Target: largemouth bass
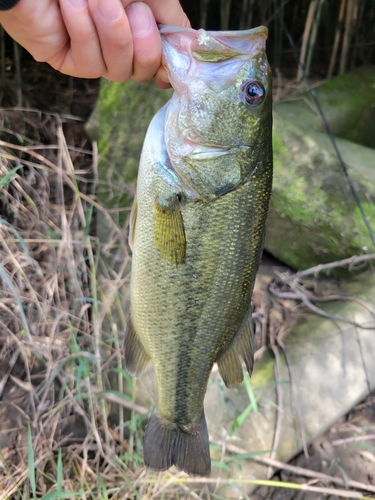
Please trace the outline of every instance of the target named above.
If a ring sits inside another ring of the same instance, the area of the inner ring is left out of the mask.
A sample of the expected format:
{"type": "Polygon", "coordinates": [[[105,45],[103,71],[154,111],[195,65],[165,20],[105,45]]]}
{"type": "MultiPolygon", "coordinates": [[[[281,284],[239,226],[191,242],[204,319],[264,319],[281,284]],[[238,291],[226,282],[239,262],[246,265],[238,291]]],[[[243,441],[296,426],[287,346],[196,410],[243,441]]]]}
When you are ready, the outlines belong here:
{"type": "Polygon", "coordinates": [[[209,376],[215,361],[226,385],[231,386],[243,380],[242,360],[250,374],[253,366],[253,339],[250,308],[251,296],[262,250],[272,182],[271,107],[271,74],[265,52],[267,30],[264,26],[249,31],[217,32],[169,27],[162,27],[161,32],[164,64],[175,92],[172,98],[154,117],[147,132],[141,157],[136,196],[131,215],[130,242],[133,252],[131,287],[131,312],[125,338],[125,367],[132,376],[140,376],[148,361],[152,361],[156,377],[158,393],[157,405],[149,420],[144,437],[144,459],[146,466],[156,470],[165,470],[174,465],[190,474],[209,475],[211,466],[208,435],[203,406],[209,376]]]}

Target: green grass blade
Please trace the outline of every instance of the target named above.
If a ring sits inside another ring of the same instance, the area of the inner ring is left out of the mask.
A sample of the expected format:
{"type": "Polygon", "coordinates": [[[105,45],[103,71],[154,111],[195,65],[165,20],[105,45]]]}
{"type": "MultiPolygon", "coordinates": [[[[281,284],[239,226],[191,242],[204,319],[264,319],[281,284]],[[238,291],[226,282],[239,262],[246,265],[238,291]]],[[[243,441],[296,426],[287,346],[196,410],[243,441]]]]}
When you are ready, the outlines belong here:
{"type": "Polygon", "coordinates": [[[29,330],[28,323],[23,307],[23,304],[21,299],[17,291],[12,282],[9,278],[6,272],[2,266],[0,266],[0,276],[6,283],[14,295],[19,307],[19,312],[23,324],[24,330],[28,336],[28,338],[32,338],[29,330]]]}
{"type": "Polygon", "coordinates": [[[123,399],[128,402],[133,402],[133,398],[132,398],[125,394],[115,390],[106,390],[98,392],[99,396],[101,394],[111,394],[115,395],[120,398],[123,399]]]}
{"type": "Polygon", "coordinates": [[[216,467],[222,469],[230,471],[231,469],[226,463],[218,461],[211,461],[211,463],[212,467],[216,467]]]}
{"type": "Polygon", "coordinates": [[[81,302],[88,303],[96,305],[104,306],[104,303],[97,299],[94,299],[90,297],[78,297],[74,299],[74,301],[79,303],[81,302]]]}
{"type": "Polygon", "coordinates": [[[78,498],[83,497],[81,496],[85,494],[85,492],[78,491],[80,492],[71,492],[53,491],[55,492],[50,492],[47,494],[43,496],[41,500],[51,500],[62,499],[75,498],[78,500],[78,498]]]}
{"type": "Polygon", "coordinates": [[[28,423],[27,439],[28,443],[28,473],[31,489],[33,493],[33,497],[36,498],[36,488],[35,467],[34,452],[33,447],[31,430],[30,423],[28,423]]]}
{"type": "Polygon", "coordinates": [[[252,409],[252,405],[250,403],[241,414],[234,419],[231,431],[231,434],[232,436],[243,423],[252,409]]]}
{"type": "Polygon", "coordinates": [[[233,458],[239,460],[247,459],[262,455],[268,454],[271,453],[272,450],[258,450],[260,451],[246,452],[248,453],[238,454],[233,457],[233,458]]]}
{"type": "Polygon", "coordinates": [[[84,236],[84,240],[88,239],[89,237],[89,233],[91,225],[92,218],[93,212],[93,208],[94,208],[92,204],[90,204],[85,215],[85,219],[84,236]]]}
{"type": "Polygon", "coordinates": [[[27,246],[25,242],[21,236],[18,232],[10,223],[5,220],[1,218],[0,219],[0,223],[3,224],[9,228],[14,234],[18,240],[24,252],[28,257],[30,261],[30,265],[34,266],[33,265],[33,262],[31,261],[29,251],[27,246]]]}
{"type": "Polygon", "coordinates": [[[249,398],[251,407],[255,414],[258,414],[259,410],[258,409],[257,399],[254,393],[250,379],[250,378],[247,372],[244,372],[244,379],[245,385],[249,398]]]}
{"type": "Polygon", "coordinates": [[[58,452],[57,469],[57,490],[58,492],[62,492],[63,490],[63,475],[62,456],[62,452],[60,447],[58,452]]]}
{"type": "Polygon", "coordinates": [[[11,181],[14,176],[14,174],[24,165],[20,164],[19,164],[11,170],[4,176],[0,179],[0,190],[7,184],[11,181]]]}

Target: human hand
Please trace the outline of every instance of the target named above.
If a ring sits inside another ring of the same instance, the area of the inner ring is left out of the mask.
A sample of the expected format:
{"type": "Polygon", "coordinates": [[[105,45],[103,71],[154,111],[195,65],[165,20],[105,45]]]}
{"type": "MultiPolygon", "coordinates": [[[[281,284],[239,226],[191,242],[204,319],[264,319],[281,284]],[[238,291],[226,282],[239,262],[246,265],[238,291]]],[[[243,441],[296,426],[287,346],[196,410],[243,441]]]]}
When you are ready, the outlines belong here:
{"type": "Polygon", "coordinates": [[[156,23],[183,26],[190,26],[189,21],[177,0],[145,0],[138,2],[127,0],[22,0],[9,11],[0,12],[0,23],[6,31],[38,61],[47,62],[56,70],[72,76],[86,78],[96,78],[101,76],[114,81],[124,81],[130,78],[138,82],[147,81],[155,75],[155,81],[158,86],[164,88],[169,86],[168,79],[165,71],[161,66],[161,40],[156,23]]]}

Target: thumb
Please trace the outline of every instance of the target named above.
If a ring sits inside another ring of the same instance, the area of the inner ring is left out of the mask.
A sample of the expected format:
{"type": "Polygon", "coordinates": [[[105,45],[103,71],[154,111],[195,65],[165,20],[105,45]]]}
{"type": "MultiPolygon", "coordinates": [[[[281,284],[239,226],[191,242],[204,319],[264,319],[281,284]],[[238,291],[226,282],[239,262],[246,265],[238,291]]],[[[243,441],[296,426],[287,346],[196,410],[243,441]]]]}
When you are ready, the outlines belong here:
{"type": "MultiPolygon", "coordinates": [[[[182,8],[178,0],[141,0],[148,5],[153,13],[155,19],[157,23],[177,26],[186,27],[191,27],[190,22],[188,18],[182,8]]],[[[133,0],[122,0],[124,7],[127,7],[133,0]]]]}

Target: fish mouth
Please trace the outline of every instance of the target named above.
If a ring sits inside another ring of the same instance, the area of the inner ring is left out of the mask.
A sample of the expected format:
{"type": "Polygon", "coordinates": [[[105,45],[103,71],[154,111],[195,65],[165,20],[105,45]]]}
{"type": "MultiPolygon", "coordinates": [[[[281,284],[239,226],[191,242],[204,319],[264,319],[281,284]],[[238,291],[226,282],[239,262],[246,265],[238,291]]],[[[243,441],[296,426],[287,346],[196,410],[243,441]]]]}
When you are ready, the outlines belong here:
{"type": "Polygon", "coordinates": [[[163,43],[170,43],[179,53],[182,47],[190,52],[192,57],[198,61],[215,63],[228,60],[239,57],[249,57],[249,54],[254,54],[265,50],[265,46],[268,33],[268,27],[262,26],[248,30],[228,31],[206,31],[202,29],[196,30],[190,28],[186,28],[173,26],[160,25],[159,28],[163,43]]]}
{"type": "Polygon", "coordinates": [[[266,38],[268,37],[268,28],[264,26],[261,26],[254,28],[246,30],[216,31],[195,30],[191,28],[187,28],[160,24],[158,25],[160,34],[192,33],[198,33],[203,32],[209,35],[214,37],[219,36],[228,37],[234,39],[238,38],[241,39],[260,35],[266,38]]]}

